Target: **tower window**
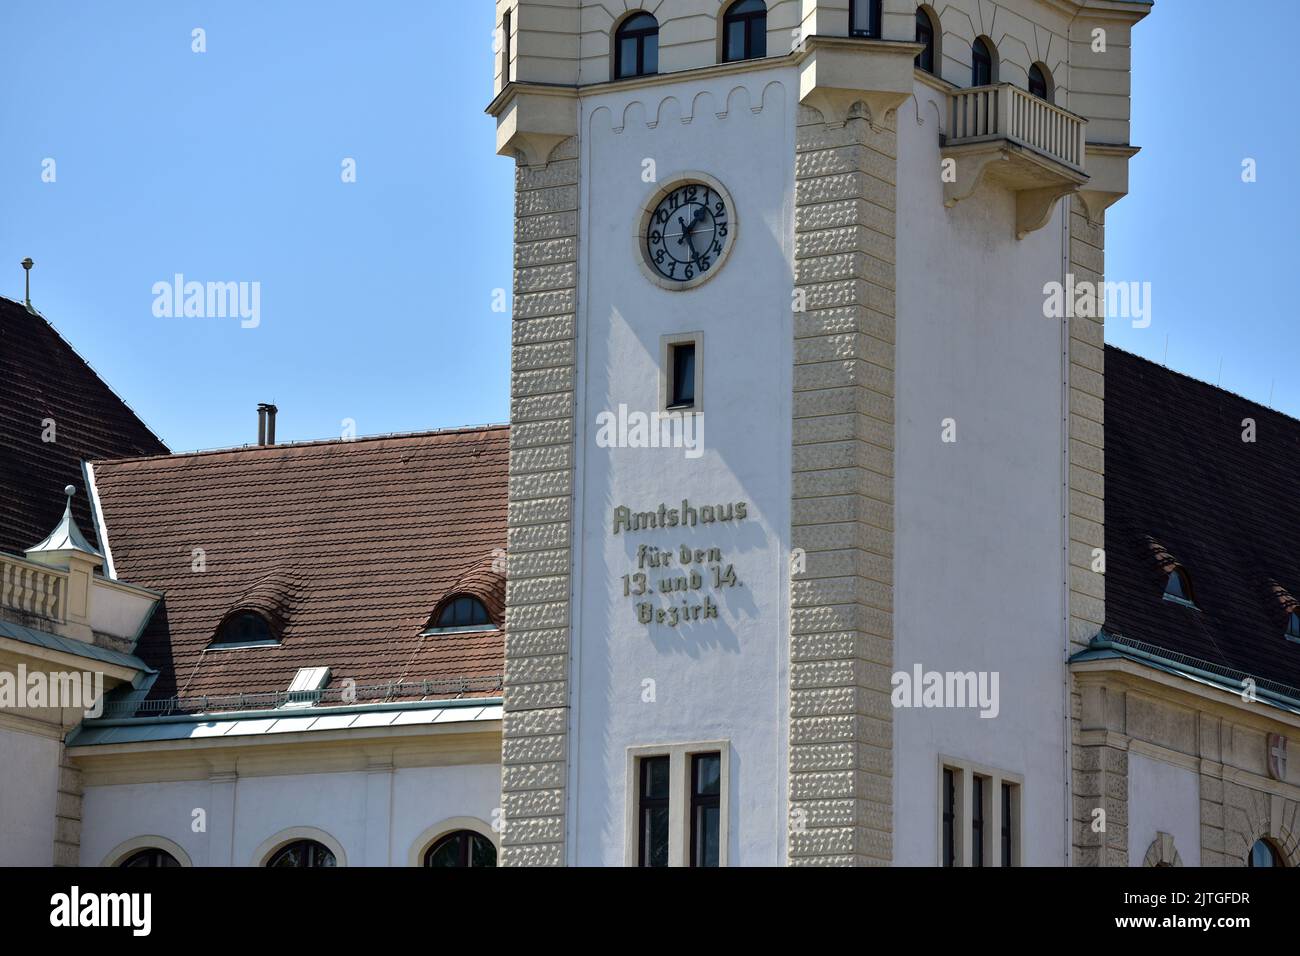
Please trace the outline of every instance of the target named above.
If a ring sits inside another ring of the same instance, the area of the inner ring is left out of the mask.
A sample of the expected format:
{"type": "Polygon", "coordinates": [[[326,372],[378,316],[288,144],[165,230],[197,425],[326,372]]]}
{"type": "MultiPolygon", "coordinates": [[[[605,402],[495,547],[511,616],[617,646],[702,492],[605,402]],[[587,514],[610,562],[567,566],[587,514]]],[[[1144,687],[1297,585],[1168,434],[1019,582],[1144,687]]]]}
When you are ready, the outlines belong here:
{"type": "Polygon", "coordinates": [[[508,9],[503,14],[502,35],[502,48],[501,52],[502,58],[501,66],[502,86],[507,85],[511,80],[512,38],[512,10],[508,9]]]}
{"type": "Polygon", "coordinates": [[[1176,567],[1169,575],[1163,595],[1165,599],[1191,607],[1195,607],[1195,604],[1189,578],[1182,568],[1176,567]]]}
{"type": "Polygon", "coordinates": [[[935,22],[929,12],[923,8],[918,8],[916,14],[915,42],[923,45],[923,49],[916,56],[915,65],[919,68],[932,74],[936,73],[937,61],[937,51],[935,22]]]}
{"type": "Polygon", "coordinates": [[[971,866],[976,867],[983,867],[985,863],[985,801],[987,778],[973,774],[972,780],[971,805],[971,829],[972,843],[971,866]]]}
{"type": "Polygon", "coordinates": [[[978,37],[972,45],[972,85],[976,87],[991,85],[995,82],[995,58],[993,52],[992,44],[983,37],[978,37]]]}
{"type": "Polygon", "coordinates": [[[727,62],[766,57],[766,6],[763,0],[737,0],[726,12],[723,23],[723,59],[727,62]]]}
{"type": "Polygon", "coordinates": [[[695,412],[702,411],[702,333],[696,332],[666,336],[661,339],[661,362],[660,381],[661,407],[668,411],[695,412]]]}
{"type": "Polygon", "coordinates": [[[882,5],[881,0],[850,0],[850,20],[849,35],[855,37],[881,38],[882,5]]]}
{"type": "Polygon", "coordinates": [[[720,858],[720,805],[721,753],[702,753],[692,755],[692,780],[690,806],[691,812],[690,865],[694,867],[718,867],[720,858]]]}
{"type": "Polygon", "coordinates": [[[957,773],[951,768],[943,768],[942,785],[943,789],[942,830],[943,835],[942,864],[946,867],[955,867],[956,833],[956,783],[957,773]]]}
{"type": "Polygon", "coordinates": [[[254,646],[278,643],[266,618],[256,612],[245,611],[228,616],[222,623],[212,641],[212,645],[233,647],[254,646]]]}
{"type": "Polygon", "coordinates": [[[1002,782],[1001,787],[1001,867],[1010,867],[1014,865],[1014,852],[1013,809],[1012,804],[1014,789],[1013,784],[1002,782]]]}
{"type": "Polygon", "coordinates": [[[1295,642],[1300,643],[1300,614],[1293,610],[1288,616],[1285,634],[1286,639],[1295,642]]]}
{"type": "Polygon", "coordinates": [[[1051,102],[1052,98],[1052,85],[1050,73],[1041,63],[1035,63],[1030,68],[1028,75],[1028,90],[1032,95],[1051,102]]]}
{"type": "Polygon", "coordinates": [[[638,865],[642,867],[667,867],[669,860],[670,771],[670,756],[663,755],[643,758],[640,762],[639,801],[638,809],[639,837],[638,865]]]}
{"type": "Polygon", "coordinates": [[[671,386],[669,400],[669,408],[692,408],[695,402],[695,389],[696,351],[694,342],[684,342],[670,346],[672,366],[671,373],[671,386]]]}
{"type": "Polygon", "coordinates": [[[658,35],[659,29],[656,18],[649,13],[637,12],[626,18],[615,33],[615,79],[657,74],[658,35]]]}

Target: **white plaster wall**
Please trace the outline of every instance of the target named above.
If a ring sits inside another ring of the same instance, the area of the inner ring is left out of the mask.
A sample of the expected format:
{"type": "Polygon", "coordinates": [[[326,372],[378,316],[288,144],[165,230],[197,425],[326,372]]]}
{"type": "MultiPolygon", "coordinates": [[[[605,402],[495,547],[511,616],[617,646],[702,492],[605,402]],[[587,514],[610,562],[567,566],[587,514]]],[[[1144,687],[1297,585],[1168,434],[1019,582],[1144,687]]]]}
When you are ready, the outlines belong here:
{"type": "Polygon", "coordinates": [[[341,843],[348,865],[407,866],[412,843],[429,828],[452,817],[474,817],[489,826],[500,803],[500,765],[475,765],[389,769],[372,772],[316,773],[239,778],[234,784],[194,781],[96,786],[86,788],[80,860],[83,866],[100,866],[112,850],[129,839],[149,835],[165,836],[185,849],[195,866],[256,865],[255,852],[268,838],[293,827],[315,827],[341,843]],[[193,811],[199,807],[207,812],[207,832],[192,833],[193,811]]]}
{"type": "Polygon", "coordinates": [[[1184,866],[1200,866],[1200,800],[1198,775],[1193,771],[1147,757],[1130,751],[1128,759],[1128,813],[1129,861],[1131,866],[1142,866],[1148,849],[1158,833],[1163,831],[1174,837],[1174,844],[1184,866]]]}
{"type": "Polygon", "coordinates": [[[943,754],[1023,775],[1023,860],[1026,866],[1065,863],[1064,739],[1061,325],[1043,316],[1043,284],[1061,276],[1061,214],[1021,242],[1013,238],[1014,200],[1010,192],[985,189],[948,211],[943,206],[936,107],[940,95],[918,82],[915,91],[919,106],[907,103],[899,110],[896,403],[895,670],[985,671],[1000,674],[1000,715],[982,719],[976,710],[899,709],[895,710],[895,860],[902,865],[934,865],[939,862],[938,758],[943,754]],[[957,442],[941,442],[941,421],[956,419],[957,442]]]}
{"type": "Polygon", "coordinates": [[[579,274],[578,449],[570,832],[572,862],[618,866],[624,863],[627,747],[718,739],[731,740],[730,865],[776,864],[784,859],[788,612],[786,566],[789,535],[795,78],[792,69],[764,70],[642,90],[610,92],[583,100],[582,233],[579,274]],[[643,276],[632,236],[643,205],[659,187],[640,180],[645,157],[656,161],[660,186],[687,170],[704,171],[719,180],[731,193],[737,229],[730,258],[708,282],[686,293],[660,290],[643,276]],[[648,412],[658,407],[660,338],[663,334],[703,330],[704,455],[689,461],[680,450],[599,448],[595,416],[620,404],[648,412]],[[621,585],[643,543],[666,548],[720,546],[744,586],[715,594],[721,618],[675,628],[638,622],[621,585]],[[612,536],[609,523],[614,505],[645,511],[684,498],[696,505],[746,501],[748,519],[684,532],[675,528],[612,536]],[[642,702],[645,680],[656,681],[656,703],[642,702]]]}
{"type": "Polygon", "coordinates": [[[0,866],[52,866],[59,768],[59,742],[52,738],[0,728],[0,866]]]}

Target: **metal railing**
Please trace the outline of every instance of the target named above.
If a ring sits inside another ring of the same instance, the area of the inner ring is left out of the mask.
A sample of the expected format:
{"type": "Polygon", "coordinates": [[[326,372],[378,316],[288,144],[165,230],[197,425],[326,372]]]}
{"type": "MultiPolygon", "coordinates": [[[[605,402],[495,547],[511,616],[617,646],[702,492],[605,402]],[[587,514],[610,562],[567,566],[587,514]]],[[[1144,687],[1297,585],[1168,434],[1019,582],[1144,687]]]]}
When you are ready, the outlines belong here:
{"type": "Polygon", "coordinates": [[[1084,168],[1087,120],[1008,83],[953,91],[949,93],[950,119],[947,141],[949,145],[999,138],[1010,140],[1080,171],[1084,168]]]}

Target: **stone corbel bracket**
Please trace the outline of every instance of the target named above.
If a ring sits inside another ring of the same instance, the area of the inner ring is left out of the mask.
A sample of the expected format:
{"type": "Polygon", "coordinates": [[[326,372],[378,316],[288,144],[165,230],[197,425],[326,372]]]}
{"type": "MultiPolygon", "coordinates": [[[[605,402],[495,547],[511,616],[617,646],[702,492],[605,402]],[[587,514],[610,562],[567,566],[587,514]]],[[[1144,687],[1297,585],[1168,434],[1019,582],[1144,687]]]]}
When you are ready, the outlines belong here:
{"type": "Polygon", "coordinates": [[[1047,225],[1060,199],[1077,191],[1091,180],[1089,175],[1054,162],[1011,140],[998,138],[979,142],[943,147],[942,158],[955,160],[955,179],[944,182],[944,206],[950,208],[970,197],[986,182],[995,183],[1013,191],[1016,196],[1016,239],[1022,239],[1047,225]]]}
{"type": "Polygon", "coordinates": [[[578,133],[578,97],[576,88],[535,84],[511,83],[489,105],[486,112],[497,120],[497,151],[499,155],[520,156],[527,166],[545,166],[555,146],[578,133]]]}
{"type": "Polygon", "coordinates": [[[879,130],[890,112],[894,111],[912,94],[914,61],[923,46],[909,42],[821,36],[810,36],[803,41],[802,48],[793,55],[799,71],[800,102],[819,111],[829,127],[841,127],[852,117],[856,103],[865,103],[871,125],[879,130]]]}
{"type": "Polygon", "coordinates": [[[1086,161],[1090,179],[1086,187],[1080,189],[1079,194],[1089,220],[1094,223],[1102,223],[1107,208],[1128,194],[1128,164],[1130,159],[1140,151],[1141,147],[1087,143],[1086,148],[1086,161]]]}

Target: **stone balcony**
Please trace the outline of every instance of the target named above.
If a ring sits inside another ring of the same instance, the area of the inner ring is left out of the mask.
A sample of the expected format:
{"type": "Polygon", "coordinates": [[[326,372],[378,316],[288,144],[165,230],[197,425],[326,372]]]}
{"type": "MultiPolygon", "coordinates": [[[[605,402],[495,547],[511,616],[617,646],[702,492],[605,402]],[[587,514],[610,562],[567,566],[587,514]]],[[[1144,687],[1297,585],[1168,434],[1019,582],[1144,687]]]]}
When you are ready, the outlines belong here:
{"type": "Polygon", "coordinates": [[[1016,235],[1019,240],[1048,223],[1059,199],[1074,192],[1090,181],[1085,169],[1087,120],[1008,83],[949,91],[947,133],[943,136],[941,153],[944,159],[944,201],[947,208],[972,195],[984,181],[994,182],[1015,193],[1017,205],[1016,235]]]}

